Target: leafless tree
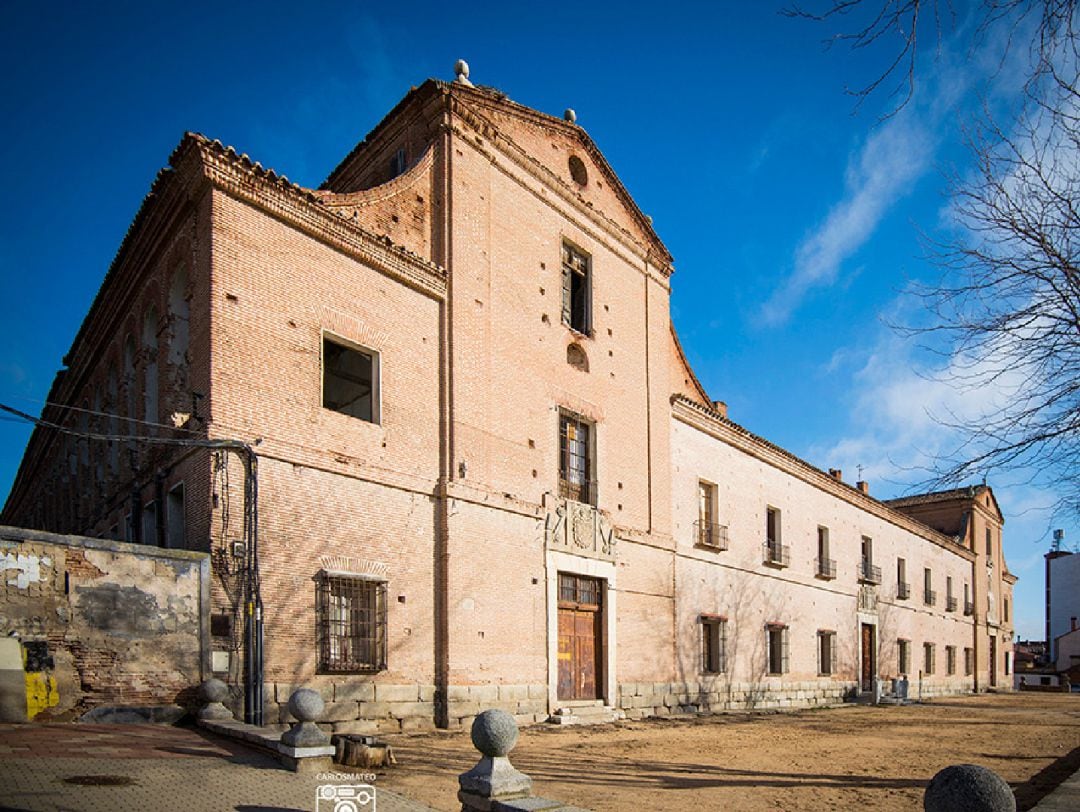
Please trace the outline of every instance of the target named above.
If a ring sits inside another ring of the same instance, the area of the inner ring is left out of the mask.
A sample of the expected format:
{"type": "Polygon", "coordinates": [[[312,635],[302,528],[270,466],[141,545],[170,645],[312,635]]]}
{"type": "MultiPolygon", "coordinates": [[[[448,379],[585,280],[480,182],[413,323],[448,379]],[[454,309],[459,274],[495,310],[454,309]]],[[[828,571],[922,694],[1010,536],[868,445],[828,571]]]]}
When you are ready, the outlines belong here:
{"type": "MultiPolygon", "coordinates": [[[[943,273],[936,283],[914,289],[933,317],[928,325],[907,329],[928,338],[948,356],[945,376],[978,406],[961,414],[936,415],[942,423],[960,431],[961,445],[938,460],[929,485],[955,484],[996,471],[1026,471],[1035,481],[1052,482],[1062,510],[1080,515],[1080,92],[1078,88],[1080,61],[1076,35],[1077,0],[981,0],[970,48],[991,41],[998,43],[1002,62],[1014,48],[1027,48],[1024,101],[1004,126],[996,122],[987,105],[981,118],[967,129],[972,168],[953,180],[951,191],[954,228],[946,239],[931,241],[931,254],[943,273]]],[[[915,92],[921,29],[929,29],[938,42],[956,26],[955,10],[947,0],[835,0],[819,12],[792,7],[785,14],[843,27],[830,41],[848,43],[852,49],[893,48],[881,71],[869,82],[851,91],[858,106],[873,95],[887,94],[891,107],[885,118],[903,109],[915,92]]]]}

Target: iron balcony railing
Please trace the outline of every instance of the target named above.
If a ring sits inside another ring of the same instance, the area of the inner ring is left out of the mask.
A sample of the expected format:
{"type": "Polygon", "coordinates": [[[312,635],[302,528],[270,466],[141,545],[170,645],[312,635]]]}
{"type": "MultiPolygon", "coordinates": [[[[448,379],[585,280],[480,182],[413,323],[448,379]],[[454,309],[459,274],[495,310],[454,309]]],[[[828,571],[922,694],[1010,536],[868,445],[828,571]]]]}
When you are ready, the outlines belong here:
{"type": "Polygon", "coordinates": [[[905,600],[910,597],[910,585],[906,582],[897,582],[897,599],[905,600]]]}
{"type": "Polygon", "coordinates": [[[560,476],[559,485],[559,497],[586,504],[596,505],[597,487],[597,480],[588,480],[574,481],[560,476]]]}
{"type": "Polygon", "coordinates": [[[881,572],[880,567],[875,566],[869,561],[863,560],[859,566],[859,580],[864,583],[881,584],[881,572]]]}
{"type": "Polygon", "coordinates": [[[928,589],[924,589],[924,603],[931,606],[936,605],[936,591],[928,589]]]}
{"type": "Polygon", "coordinates": [[[964,616],[972,616],[974,613],[974,606],[973,602],[969,601],[965,601],[964,606],[964,616]]]}
{"type": "Polygon", "coordinates": [[[767,540],[763,545],[763,563],[770,566],[779,567],[789,567],[790,550],[789,546],[780,544],[771,540],[767,540]]]}
{"type": "Polygon", "coordinates": [[[815,574],[818,578],[830,580],[835,578],[837,569],[835,559],[829,559],[815,558],[815,574]]]}
{"type": "Polygon", "coordinates": [[[693,528],[695,545],[723,551],[728,549],[728,527],[717,523],[702,522],[701,520],[694,522],[693,528]]]}
{"type": "Polygon", "coordinates": [[[955,612],[958,606],[958,602],[957,598],[953,597],[946,597],[946,608],[945,606],[947,612],[955,612]]]}

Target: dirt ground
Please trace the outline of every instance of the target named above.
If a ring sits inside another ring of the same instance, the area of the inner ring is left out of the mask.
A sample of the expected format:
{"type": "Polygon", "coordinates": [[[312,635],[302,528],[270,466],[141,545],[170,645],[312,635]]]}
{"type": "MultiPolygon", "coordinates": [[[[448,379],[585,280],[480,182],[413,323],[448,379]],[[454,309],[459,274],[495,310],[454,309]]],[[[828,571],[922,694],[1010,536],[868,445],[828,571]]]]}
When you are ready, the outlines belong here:
{"type": "MultiPolygon", "coordinates": [[[[941,768],[956,763],[976,763],[993,769],[1015,788],[1019,810],[1029,809],[1080,766],[1080,695],[1025,693],[946,698],[904,707],[858,706],[777,714],[734,714],[682,720],[658,719],[587,728],[543,726],[524,728],[510,760],[534,779],[534,793],[594,810],[666,809],[671,810],[920,810],[925,783],[941,768]]],[[[474,765],[478,756],[464,731],[389,737],[400,763],[380,776],[377,783],[441,810],[458,810],[456,776],[474,765]]]]}

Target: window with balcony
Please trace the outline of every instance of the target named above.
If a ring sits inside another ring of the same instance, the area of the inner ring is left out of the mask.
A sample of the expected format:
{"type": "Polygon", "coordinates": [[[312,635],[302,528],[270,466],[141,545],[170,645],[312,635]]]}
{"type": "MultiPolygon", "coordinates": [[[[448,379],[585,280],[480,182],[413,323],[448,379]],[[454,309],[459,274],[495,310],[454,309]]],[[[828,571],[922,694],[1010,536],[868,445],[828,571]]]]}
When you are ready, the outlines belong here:
{"type": "Polygon", "coordinates": [[[929,568],[924,568],[924,603],[927,605],[932,606],[936,604],[936,593],[932,588],[932,570],[929,568]]]}
{"type": "Polygon", "coordinates": [[[717,485],[704,481],[698,481],[698,518],[694,525],[694,542],[696,546],[720,550],[727,550],[727,527],[721,525],[716,521],[717,511],[717,485]]]}
{"type": "Polygon", "coordinates": [[[907,600],[910,596],[910,586],[906,578],[906,561],[902,558],[897,558],[897,599],[907,600]]]}
{"type": "Polygon", "coordinates": [[[970,588],[970,584],[966,583],[964,585],[964,607],[963,611],[965,616],[972,616],[974,613],[974,605],[971,599],[970,588]]]}
{"type": "Polygon", "coordinates": [[[829,539],[829,531],[827,527],[819,526],[817,530],[817,554],[815,570],[816,577],[827,580],[836,578],[836,564],[835,560],[830,558],[829,539]]]}
{"type": "Polygon", "coordinates": [[[562,321],[570,328],[585,335],[591,335],[592,310],[591,305],[591,257],[568,243],[564,242],[562,246],[562,321]]]}
{"type": "Polygon", "coordinates": [[[833,675],[836,671],[836,632],[831,630],[819,630],[817,634],[818,650],[818,673],[822,676],[833,675]]]}
{"type": "Polygon", "coordinates": [[[766,628],[768,661],[768,673],[772,675],[784,674],[788,672],[788,626],[780,624],[768,624],[766,628]]]}
{"type": "Polygon", "coordinates": [[[947,576],[946,583],[946,605],[945,607],[947,612],[953,612],[957,610],[958,601],[953,594],[953,580],[951,576],[947,576]]]}
{"type": "Polygon", "coordinates": [[[781,511],[775,507],[766,506],[766,537],[763,547],[763,563],[770,566],[779,567],[786,567],[789,563],[789,548],[782,544],[781,525],[781,511]]]}
{"type": "Polygon", "coordinates": [[[702,672],[708,674],[719,674],[726,672],[727,622],[726,618],[713,615],[702,615],[700,618],[702,650],[702,672]]]}
{"type": "Polygon", "coordinates": [[[861,542],[861,555],[859,569],[859,580],[865,583],[880,584],[881,580],[881,572],[879,567],[874,566],[873,561],[873,540],[867,536],[863,536],[861,542]]]}
{"type": "Polygon", "coordinates": [[[369,673],[386,669],[387,635],[387,582],[354,575],[346,575],[322,571],[316,577],[316,637],[318,673],[369,673]]]}
{"type": "Polygon", "coordinates": [[[573,414],[560,412],[560,439],[559,496],[575,501],[595,505],[596,503],[595,482],[592,477],[593,462],[595,458],[594,425],[573,414]]]}

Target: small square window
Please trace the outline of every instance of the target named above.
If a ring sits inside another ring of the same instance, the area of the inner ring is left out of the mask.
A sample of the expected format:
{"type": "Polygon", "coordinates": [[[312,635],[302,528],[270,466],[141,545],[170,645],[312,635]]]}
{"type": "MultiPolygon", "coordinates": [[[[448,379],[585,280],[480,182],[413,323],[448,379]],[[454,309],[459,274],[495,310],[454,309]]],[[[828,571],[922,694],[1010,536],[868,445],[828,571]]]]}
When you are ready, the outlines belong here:
{"type": "Polygon", "coordinates": [[[702,673],[717,674],[726,672],[727,621],[723,618],[713,616],[703,615],[700,619],[702,639],[702,673]]]}
{"type": "Polygon", "coordinates": [[[319,673],[362,673],[380,671],[386,669],[387,633],[387,582],[357,576],[320,572],[316,577],[316,636],[319,673]]]}
{"type": "Polygon", "coordinates": [[[379,357],[377,353],[348,345],[324,336],[323,343],[323,386],[322,401],[323,407],[369,422],[379,423],[378,397],[379,357]]]}

